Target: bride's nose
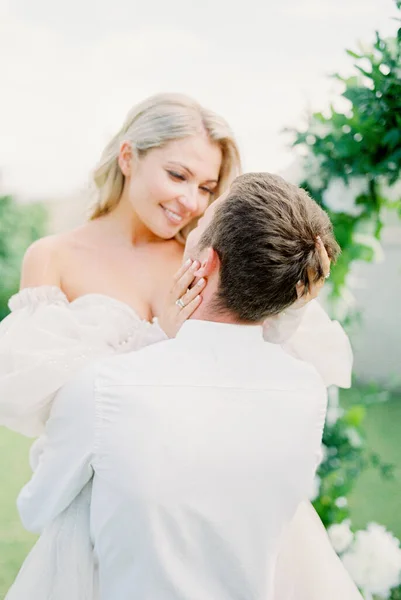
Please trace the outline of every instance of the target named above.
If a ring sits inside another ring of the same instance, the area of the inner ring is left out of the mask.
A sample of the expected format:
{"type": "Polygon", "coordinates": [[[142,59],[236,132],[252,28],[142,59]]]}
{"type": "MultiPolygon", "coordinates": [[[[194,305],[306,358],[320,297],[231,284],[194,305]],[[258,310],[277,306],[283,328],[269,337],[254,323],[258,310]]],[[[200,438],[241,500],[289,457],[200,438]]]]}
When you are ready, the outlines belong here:
{"type": "Polygon", "coordinates": [[[184,208],[187,212],[192,214],[196,212],[198,208],[198,198],[197,194],[195,190],[188,190],[185,194],[181,195],[178,199],[179,202],[184,208]]]}

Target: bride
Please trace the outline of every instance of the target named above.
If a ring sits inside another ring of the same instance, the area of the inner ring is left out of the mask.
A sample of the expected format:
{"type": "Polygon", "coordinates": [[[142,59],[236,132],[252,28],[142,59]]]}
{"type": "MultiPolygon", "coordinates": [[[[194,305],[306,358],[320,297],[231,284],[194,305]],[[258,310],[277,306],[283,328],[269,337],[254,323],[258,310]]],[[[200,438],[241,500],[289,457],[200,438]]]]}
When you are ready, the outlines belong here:
{"type": "MultiPolygon", "coordinates": [[[[226,190],[240,170],[239,152],[230,130],[223,119],[187,97],[178,95],[156,95],[132,109],[121,129],[104,150],[94,176],[97,192],[97,202],[89,222],[74,231],[41,239],[28,249],[23,264],[20,292],[10,300],[11,313],[0,325],[0,423],[27,436],[40,437],[31,450],[32,469],[39,461],[45,425],[55,393],[87,362],[110,354],[132,351],[175,335],[182,323],[199,305],[205,283],[191,288],[197,263],[181,266],[184,238],[212,200],[226,190]],[[189,287],[183,311],[175,304],[189,287]]],[[[7,600],[26,600],[34,594],[35,600],[93,600],[97,598],[96,566],[91,544],[88,502],[91,490],[89,483],[79,497],[44,531],[28,557],[7,596],[7,600]]],[[[331,547],[324,529],[312,506],[305,502],[299,509],[284,539],[277,565],[277,586],[275,600],[353,600],[361,597],[331,547]]],[[[265,339],[282,344],[288,352],[315,365],[327,385],[349,386],[352,358],[348,340],[338,323],[331,322],[314,299],[301,309],[294,308],[265,324],[265,339]]],[[[317,286],[310,286],[309,300],[318,294],[317,286]]]]}

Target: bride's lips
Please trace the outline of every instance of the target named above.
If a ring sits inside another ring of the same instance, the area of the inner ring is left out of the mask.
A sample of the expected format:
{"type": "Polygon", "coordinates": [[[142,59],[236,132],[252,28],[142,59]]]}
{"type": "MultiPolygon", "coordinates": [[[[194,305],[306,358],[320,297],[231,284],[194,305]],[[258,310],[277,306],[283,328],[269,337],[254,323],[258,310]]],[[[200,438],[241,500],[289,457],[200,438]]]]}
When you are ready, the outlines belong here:
{"type": "Polygon", "coordinates": [[[160,205],[165,215],[170,222],[175,225],[181,225],[184,220],[184,219],[183,215],[172,210],[162,205],[160,205]]]}

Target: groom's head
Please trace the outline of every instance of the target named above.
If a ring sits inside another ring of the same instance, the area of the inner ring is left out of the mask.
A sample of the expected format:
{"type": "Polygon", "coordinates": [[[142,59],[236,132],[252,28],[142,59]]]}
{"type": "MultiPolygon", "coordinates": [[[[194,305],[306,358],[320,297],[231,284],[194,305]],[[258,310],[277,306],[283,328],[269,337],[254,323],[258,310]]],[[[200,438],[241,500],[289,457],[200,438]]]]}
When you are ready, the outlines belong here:
{"type": "Polygon", "coordinates": [[[304,190],[286,182],[280,177],[266,173],[250,173],[238,177],[233,183],[229,191],[213,203],[188,237],[185,255],[202,263],[197,275],[208,279],[208,284],[203,294],[199,315],[218,318],[228,317],[233,321],[253,323],[262,322],[266,317],[279,313],[297,300],[296,284],[301,280],[308,289],[309,281],[308,273],[313,273],[317,280],[323,276],[315,239],[320,236],[331,260],[335,260],[339,252],[328,216],[304,190]]]}

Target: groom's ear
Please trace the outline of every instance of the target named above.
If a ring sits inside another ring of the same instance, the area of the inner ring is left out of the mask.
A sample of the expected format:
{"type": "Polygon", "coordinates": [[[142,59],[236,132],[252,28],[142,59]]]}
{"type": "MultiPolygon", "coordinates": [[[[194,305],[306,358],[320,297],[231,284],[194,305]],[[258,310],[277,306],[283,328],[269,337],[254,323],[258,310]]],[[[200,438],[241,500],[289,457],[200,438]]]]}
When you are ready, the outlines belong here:
{"type": "Polygon", "coordinates": [[[220,261],[217,252],[212,248],[210,247],[205,250],[204,257],[200,259],[201,265],[197,271],[196,270],[195,276],[200,278],[205,276],[205,278],[209,277],[218,269],[220,265],[220,261]]]}

